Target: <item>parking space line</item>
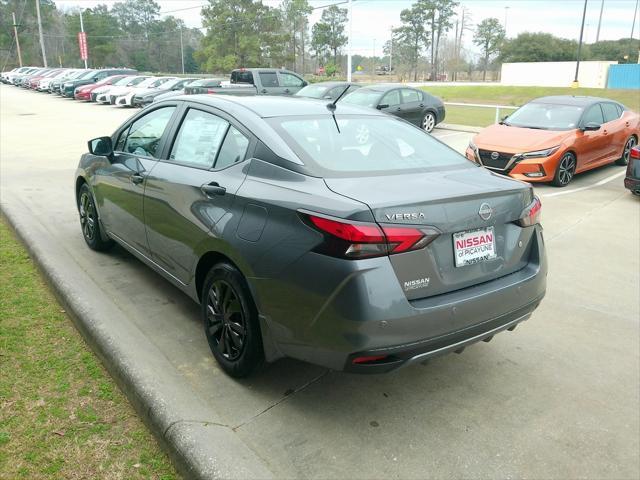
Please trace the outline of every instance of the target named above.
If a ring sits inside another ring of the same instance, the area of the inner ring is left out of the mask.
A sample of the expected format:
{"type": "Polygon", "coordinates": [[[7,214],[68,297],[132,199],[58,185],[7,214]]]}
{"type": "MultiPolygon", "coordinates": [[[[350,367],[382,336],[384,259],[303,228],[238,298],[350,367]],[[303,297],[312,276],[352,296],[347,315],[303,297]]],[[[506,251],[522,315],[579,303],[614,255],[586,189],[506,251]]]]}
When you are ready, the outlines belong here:
{"type": "Polygon", "coordinates": [[[603,185],[615,179],[625,175],[626,171],[622,171],[605,178],[593,184],[582,187],[569,190],[565,190],[553,193],[539,195],[543,198],[547,198],[559,196],[574,193],[581,191],[587,190],[593,188],[603,185]]]}
{"type": "Polygon", "coordinates": [[[445,138],[451,136],[459,135],[467,133],[470,133],[468,132],[452,132],[454,133],[449,133],[442,135],[436,135],[436,138],[441,139],[441,138],[445,138]]]}

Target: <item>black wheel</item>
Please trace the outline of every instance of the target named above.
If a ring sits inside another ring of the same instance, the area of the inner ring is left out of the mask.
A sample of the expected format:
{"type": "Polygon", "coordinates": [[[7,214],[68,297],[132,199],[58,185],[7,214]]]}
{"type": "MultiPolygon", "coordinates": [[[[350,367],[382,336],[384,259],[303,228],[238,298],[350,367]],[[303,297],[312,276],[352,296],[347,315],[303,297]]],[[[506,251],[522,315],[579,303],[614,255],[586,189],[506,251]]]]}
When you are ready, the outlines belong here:
{"type": "Polygon", "coordinates": [[[637,142],[636,137],[632,136],[627,139],[624,147],[622,157],[615,162],[617,165],[626,166],[629,162],[630,153],[632,148],[636,146],[637,142]]]}
{"type": "Polygon", "coordinates": [[[103,240],[101,233],[99,220],[93,196],[86,182],[81,187],[79,191],[77,201],[82,231],[84,239],[88,246],[92,249],[98,251],[105,251],[111,248],[114,243],[112,240],[103,240]]]}
{"type": "Polygon", "coordinates": [[[436,119],[434,114],[430,112],[427,112],[423,118],[421,125],[421,126],[425,131],[429,133],[432,132],[435,127],[436,123],[436,119]]]}
{"type": "Polygon", "coordinates": [[[202,295],[202,313],[206,337],[214,357],[225,372],[231,376],[239,378],[248,376],[259,366],[263,363],[264,357],[261,333],[259,324],[258,313],[245,280],[241,273],[234,267],[227,263],[221,263],[213,266],[205,280],[202,295]]]}
{"type": "Polygon", "coordinates": [[[554,178],[552,183],[556,186],[560,187],[564,187],[570,183],[575,173],[576,167],[576,158],[574,154],[567,152],[562,156],[557,168],[554,178]]]}

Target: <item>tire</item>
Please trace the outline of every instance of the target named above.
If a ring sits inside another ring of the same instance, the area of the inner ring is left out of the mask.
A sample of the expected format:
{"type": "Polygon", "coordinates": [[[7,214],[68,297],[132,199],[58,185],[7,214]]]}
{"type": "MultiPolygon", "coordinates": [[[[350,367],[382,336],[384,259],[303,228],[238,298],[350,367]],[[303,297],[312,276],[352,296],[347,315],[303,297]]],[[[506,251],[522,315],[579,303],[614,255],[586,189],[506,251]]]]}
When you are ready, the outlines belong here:
{"type": "Polygon", "coordinates": [[[571,152],[567,152],[562,155],[552,182],[554,186],[560,187],[564,187],[568,185],[574,177],[577,163],[575,155],[571,152]]]}
{"type": "Polygon", "coordinates": [[[625,144],[621,158],[615,161],[616,165],[625,166],[629,163],[630,152],[633,147],[637,145],[637,140],[635,136],[630,136],[625,143],[625,144]]]}
{"type": "Polygon", "coordinates": [[[229,375],[236,378],[247,377],[264,362],[264,353],[257,309],[245,279],[237,269],[228,263],[219,263],[212,267],[205,280],[202,293],[201,310],[205,333],[211,352],[222,369],[229,375]]]}
{"type": "Polygon", "coordinates": [[[91,249],[97,251],[106,251],[113,247],[114,243],[113,240],[103,240],[102,235],[101,228],[94,199],[90,189],[85,182],[78,191],[77,204],[80,217],[80,222],[84,240],[91,249]]]}
{"type": "Polygon", "coordinates": [[[435,115],[431,112],[427,112],[423,118],[421,124],[421,128],[427,132],[427,133],[431,133],[435,127],[436,123],[436,119],[435,115]]]}

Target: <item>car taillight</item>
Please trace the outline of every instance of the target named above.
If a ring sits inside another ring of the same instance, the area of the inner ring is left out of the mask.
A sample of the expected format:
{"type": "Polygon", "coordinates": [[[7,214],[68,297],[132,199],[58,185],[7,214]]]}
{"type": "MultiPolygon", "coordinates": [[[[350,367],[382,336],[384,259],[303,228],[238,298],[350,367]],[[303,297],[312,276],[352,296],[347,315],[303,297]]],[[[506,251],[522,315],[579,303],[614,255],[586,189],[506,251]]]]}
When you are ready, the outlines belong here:
{"type": "Polygon", "coordinates": [[[630,150],[630,158],[637,159],[635,160],[640,160],[640,147],[635,147],[630,150]]]}
{"type": "Polygon", "coordinates": [[[377,257],[391,254],[395,254],[420,249],[432,242],[440,234],[434,229],[429,227],[421,228],[398,226],[383,226],[373,223],[352,222],[331,219],[310,215],[305,215],[311,225],[323,233],[326,240],[314,250],[318,252],[340,258],[355,259],[377,257]]]}
{"type": "Polygon", "coordinates": [[[207,90],[207,94],[213,94],[217,93],[215,89],[211,88],[208,88],[207,90]]]}
{"type": "Polygon", "coordinates": [[[541,223],[540,222],[541,214],[541,202],[539,198],[534,196],[532,203],[528,207],[524,209],[521,216],[518,221],[521,226],[526,227],[541,223]]]}

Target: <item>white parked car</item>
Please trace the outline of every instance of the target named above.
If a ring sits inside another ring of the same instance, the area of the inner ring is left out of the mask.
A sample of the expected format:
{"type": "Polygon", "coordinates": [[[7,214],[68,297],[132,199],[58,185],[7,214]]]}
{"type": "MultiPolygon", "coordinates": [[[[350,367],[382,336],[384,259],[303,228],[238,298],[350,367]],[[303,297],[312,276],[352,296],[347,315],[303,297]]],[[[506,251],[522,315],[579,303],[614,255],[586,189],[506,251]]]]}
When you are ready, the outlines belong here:
{"type": "Polygon", "coordinates": [[[124,94],[116,98],[115,105],[120,106],[126,106],[128,107],[133,106],[133,97],[139,92],[146,92],[159,86],[167,81],[177,78],[175,77],[151,77],[131,88],[124,94]]]}
{"type": "Polygon", "coordinates": [[[96,102],[114,105],[116,98],[125,94],[133,87],[152,77],[146,76],[132,76],[130,77],[126,77],[112,85],[103,92],[97,93],[95,100],[96,102]]]}

